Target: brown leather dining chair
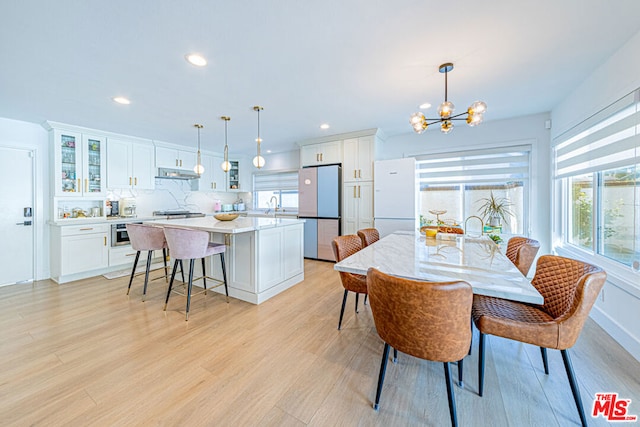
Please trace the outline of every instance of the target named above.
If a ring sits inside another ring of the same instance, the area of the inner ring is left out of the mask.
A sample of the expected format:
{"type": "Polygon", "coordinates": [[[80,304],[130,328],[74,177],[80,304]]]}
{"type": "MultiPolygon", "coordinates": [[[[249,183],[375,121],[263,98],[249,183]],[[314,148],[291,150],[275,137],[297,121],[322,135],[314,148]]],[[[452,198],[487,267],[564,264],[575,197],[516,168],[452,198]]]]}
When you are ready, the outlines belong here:
{"type": "Polygon", "coordinates": [[[379,233],[376,228],[365,228],[357,231],[357,235],[361,238],[363,248],[368,246],[374,243],[380,239],[379,233]]]}
{"type": "Polygon", "coordinates": [[[449,363],[457,360],[459,373],[462,371],[462,361],[467,353],[471,339],[469,324],[473,299],[472,286],[463,281],[447,282],[427,282],[411,280],[388,275],[370,267],[367,274],[367,281],[371,309],[378,334],[385,344],[380,369],[374,409],[378,410],[390,347],[420,359],[443,362],[445,375],[451,421],[452,426],[457,426],[455,398],[449,363]]]}
{"type": "MultiPolygon", "coordinates": [[[[340,272],[340,277],[344,290],[343,300],[340,313],[338,328],[340,331],[348,294],[349,290],[355,293],[355,312],[358,313],[358,304],[359,294],[363,294],[367,295],[367,287],[366,276],[344,272],[340,272]]],[[[332,247],[337,263],[362,249],[362,243],[360,238],[356,235],[345,235],[334,238],[332,242],[332,247]]]]}
{"type": "Polygon", "coordinates": [[[509,239],[507,246],[506,253],[507,258],[515,265],[524,276],[527,275],[538,251],[540,247],[540,245],[538,241],[524,237],[513,237],[509,239]]]}
{"type": "Polygon", "coordinates": [[[478,370],[479,378],[479,396],[483,395],[484,373],[484,352],[486,335],[493,335],[539,346],[541,350],[545,373],[549,374],[546,350],[548,348],[560,350],[574,399],[582,424],[586,426],[586,420],[568,349],[574,345],[579,336],[588,315],[606,279],[606,273],[599,267],[579,261],[558,256],[546,255],[539,258],[532,284],[544,297],[544,305],[526,304],[498,298],[475,295],[473,304],[472,317],[480,333],[478,370]]]}

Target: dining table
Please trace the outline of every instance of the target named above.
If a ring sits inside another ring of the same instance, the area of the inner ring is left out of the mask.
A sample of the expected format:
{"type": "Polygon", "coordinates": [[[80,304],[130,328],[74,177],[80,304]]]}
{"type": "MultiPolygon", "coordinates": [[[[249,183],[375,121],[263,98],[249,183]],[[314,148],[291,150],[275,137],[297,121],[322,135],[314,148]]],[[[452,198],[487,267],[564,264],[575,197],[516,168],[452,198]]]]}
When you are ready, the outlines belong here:
{"type": "Polygon", "coordinates": [[[530,282],[500,250],[499,246],[486,235],[474,236],[439,233],[433,239],[417,231],[398,231],[388,235],[335,264],[334,269],[338,271],[366,275],[368,269],[373,267],[386,274],[416,280],[437,282],[450,281],[464,281],[471,284],[474,294],[502,298],[526,303],[543,304],[543,297],[530,282]]]}

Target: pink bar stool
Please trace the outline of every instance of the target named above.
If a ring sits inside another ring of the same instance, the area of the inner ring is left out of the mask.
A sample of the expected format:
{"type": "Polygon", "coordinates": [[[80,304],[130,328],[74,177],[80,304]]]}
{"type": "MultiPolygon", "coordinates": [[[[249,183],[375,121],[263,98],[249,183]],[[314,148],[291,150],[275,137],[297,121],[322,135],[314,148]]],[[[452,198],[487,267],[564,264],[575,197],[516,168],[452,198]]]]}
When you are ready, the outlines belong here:
{"type": "Polygon", "coordinates": [[[145,301],[146,292],[149,279],[149,275],[152,257],[154,250],[162,250],[165,274],[164,275],[166,282],[168,275],[168,270],[166,254],[167,246],[163,230],[162,228],[143,224],[126,224],[127,233],[133,249],[137,251],[132,270],[128,286],[127,295],[129,294],[133,279],[136,275],[135,271],[138,263],[141,251],[148,251],[143,291],[142,300],[145,301]]]}
{"type": "Polygon", "coordinates": [[[182,228],[165,226],[164,232],[170,253],[175,259],[164,308],[165,312],[168,302],[177,269],[178,263],[184,260],[190,260],[186,307],[186,319],[188,322],[191,294],[193,281],[203,279],[205,293],[207,289],[206,278],[220,283],[216,286],[224,285],[228,303],[229,302],[224,255],[227,246],[223,244],[209,242],[209,232],[201,230],[188,229],[182,228]],[[205,257],[217,254],[220,255],[223,277],[222,283],[217,279],[206,275],[205,262],[205,257]],[[193,279],[195,259],[202,259],[202,264],[203,276],[193,279]]]}

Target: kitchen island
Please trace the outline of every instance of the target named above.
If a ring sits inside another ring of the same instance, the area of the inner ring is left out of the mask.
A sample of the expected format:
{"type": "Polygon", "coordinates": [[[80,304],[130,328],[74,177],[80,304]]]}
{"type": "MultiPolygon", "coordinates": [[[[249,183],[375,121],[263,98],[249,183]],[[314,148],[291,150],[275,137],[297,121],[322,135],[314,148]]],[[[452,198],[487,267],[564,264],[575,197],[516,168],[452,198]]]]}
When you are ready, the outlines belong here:
{"type": "MultiPolygon", "coordinates": [[[[255,304],[259,304],[302,281],[304,277],[303,250],[303,220],[278,218],[238,218],[232,221],[219,221],[212,217],[170,220],[157,220],[148,223],[155,225],[182,227],[203,230],[210,233],[210,241],[227,245],[225,256],[229,296],[255,304]]],[[[222,272],[219,256],[215,256],[207,258],[207,274],[222,281],[222,272]]],[[[201,275],[199,261],[196,265],[195,276],[201,275]]],[[[213,291],[224,292],[223,287],[218,287],[213,291]]],[[[201,286],[201,281],[195,284],[201,286]]]]}

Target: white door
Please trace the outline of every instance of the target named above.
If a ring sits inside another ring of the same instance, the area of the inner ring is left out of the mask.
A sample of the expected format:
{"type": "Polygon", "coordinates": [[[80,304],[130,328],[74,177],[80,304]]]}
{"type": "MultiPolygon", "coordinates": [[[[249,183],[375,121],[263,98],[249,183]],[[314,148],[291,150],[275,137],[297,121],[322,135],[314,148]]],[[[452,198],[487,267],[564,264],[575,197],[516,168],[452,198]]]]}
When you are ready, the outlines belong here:
{"type": "Polygon", "coordinates": [[[0,257],[3,261],[0,271],[0,285],[12,284],[25,281],[30,281],[34,279],[34,214],[33,210],[34,190],[34,159],[33,152],[29,150],[4,147],[0,147],[0,194],[2,194],[2,203],[0,203],[0,234],[4,243],[0,246],[0,257]]]}

